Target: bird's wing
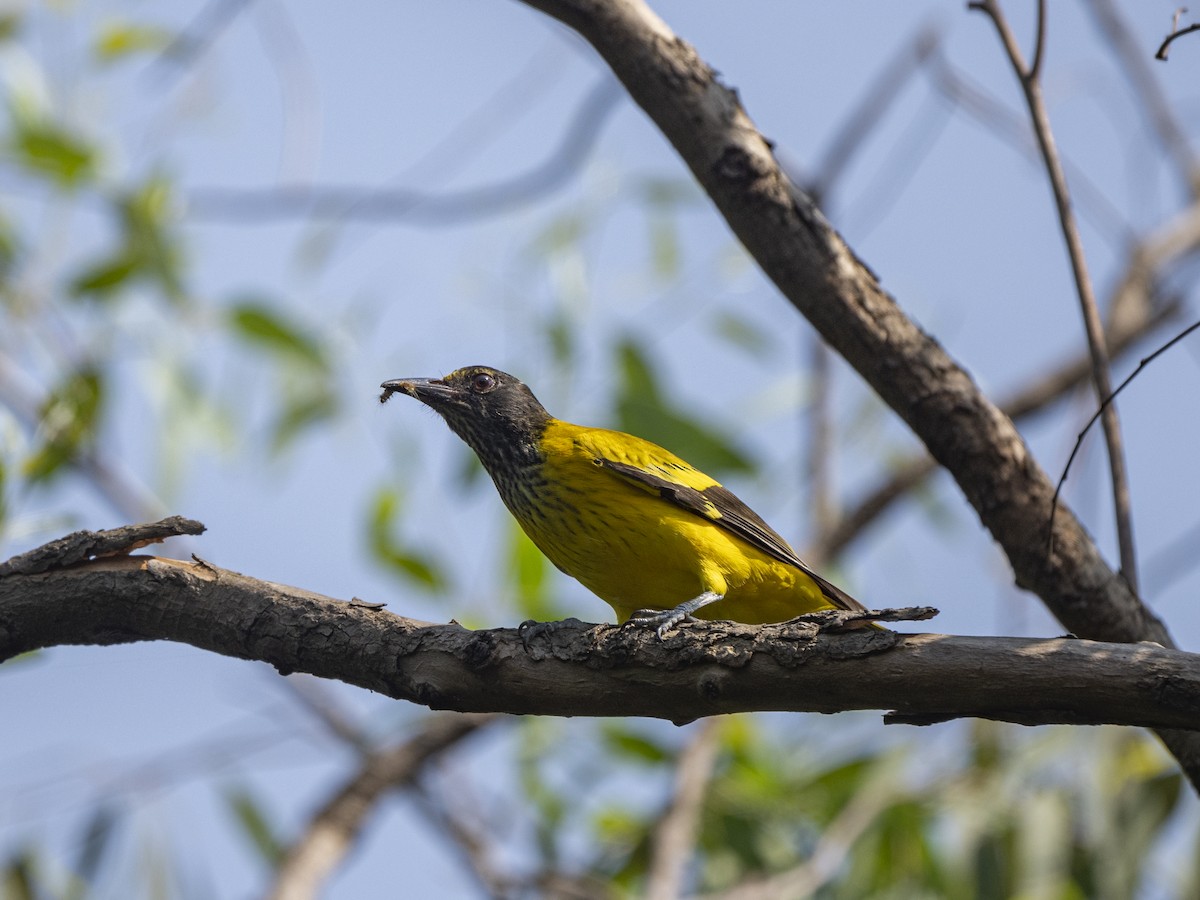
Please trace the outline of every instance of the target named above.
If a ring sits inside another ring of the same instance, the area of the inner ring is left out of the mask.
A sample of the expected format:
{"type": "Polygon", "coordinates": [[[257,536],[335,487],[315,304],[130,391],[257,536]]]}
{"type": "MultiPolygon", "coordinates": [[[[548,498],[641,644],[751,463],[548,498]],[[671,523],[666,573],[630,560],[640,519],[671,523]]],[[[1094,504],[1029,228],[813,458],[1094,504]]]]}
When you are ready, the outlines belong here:
{"type": "MultiPolygon", "coordinates": [[[[864,610],[861,603],[819,575],[803,562],[787,542],[756,513],[728,489],[714,482],[704,487],[693,487],[640,466],[599,456],[594,460],[598,465],[636,486],[710,521],[775,559],[799,569],[811,578],[834,605],[843,609],[864,610]]],[[[711,480],[686,464],[686,469],[680,469],[681,461],[671,456],[668,463],[669,469],[679,469],[699,478],[688,478],[694,481],[711,480]]]]}

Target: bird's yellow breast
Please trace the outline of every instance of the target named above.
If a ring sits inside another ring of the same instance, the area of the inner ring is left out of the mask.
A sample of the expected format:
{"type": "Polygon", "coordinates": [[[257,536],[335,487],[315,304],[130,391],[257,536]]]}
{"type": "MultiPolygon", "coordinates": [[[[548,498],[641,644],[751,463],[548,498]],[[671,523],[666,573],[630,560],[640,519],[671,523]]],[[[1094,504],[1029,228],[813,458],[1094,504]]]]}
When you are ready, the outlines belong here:
{"type": "Polygon", "coordinates": [[[551,420],[540,439],[541,464],[517,483],[499,486],[508,506],[531,539],[556,566],[579,581],[611,605],[622,622],[638,609],[668,609],[708,591],[724,595],[724,600],[698,611],[698,616],[756,623],[782,621],[805,612],[833,607],[807,574],[768,555],[711,521],[615,474],[603,464],[604,460],[635,466],[679,485],[701,491],[719,483],[658,446],[631,435],[551,420]]]}

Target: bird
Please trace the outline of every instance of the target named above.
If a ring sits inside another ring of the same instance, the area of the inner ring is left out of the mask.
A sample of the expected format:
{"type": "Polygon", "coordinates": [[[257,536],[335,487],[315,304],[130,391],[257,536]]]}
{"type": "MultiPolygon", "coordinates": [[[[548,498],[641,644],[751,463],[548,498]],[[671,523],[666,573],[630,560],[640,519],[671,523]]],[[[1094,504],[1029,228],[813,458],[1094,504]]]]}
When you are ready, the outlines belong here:
{"type": "Polygon", "coordinates": [[[698,618],[757,624],[785,621],[806,613],[827,610],[866,611],[864,605],[808,567],[785,540],[729,489],[664,448],[632,434],[568,423],[550,415],[523,381],[495,368],[479,365],[460,368],[441,378],[400,378],[382,382],[381,404],[397,392],[416,399],[435,411],[478,457],[508,509],[532,541],[553,564],[611,605],[619,620],[654,627],[660,639],[683,621],[698,618]]]}

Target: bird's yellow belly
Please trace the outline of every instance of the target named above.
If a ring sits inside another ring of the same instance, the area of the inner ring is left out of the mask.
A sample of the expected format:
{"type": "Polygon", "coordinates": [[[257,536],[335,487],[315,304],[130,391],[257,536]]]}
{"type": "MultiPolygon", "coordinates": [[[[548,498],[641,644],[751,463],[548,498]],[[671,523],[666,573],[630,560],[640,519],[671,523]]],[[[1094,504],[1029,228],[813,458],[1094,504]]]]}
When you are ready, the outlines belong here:
{"type": "Polygon", "coordinates": [[[832,606],[812,580],[798,569],[775,560],[716,525],[688,511],[676,509],[656,497],[625,486],[601,472],[575,471],[572,478],[547,478],[525,508],[512,510],[533,542],[557,566],[609,603],[623,622],[639,609],[668,609],[710,590],[725,598],[698,611],[698,617],[756,623],[782,621],[803,613],[832,606]]]}

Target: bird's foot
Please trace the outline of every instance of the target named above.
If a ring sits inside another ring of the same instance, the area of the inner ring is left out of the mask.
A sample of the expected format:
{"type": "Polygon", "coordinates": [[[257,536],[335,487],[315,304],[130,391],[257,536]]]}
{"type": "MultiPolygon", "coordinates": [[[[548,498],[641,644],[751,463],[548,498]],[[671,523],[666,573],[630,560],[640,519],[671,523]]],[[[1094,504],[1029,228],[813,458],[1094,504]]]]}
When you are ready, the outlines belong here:
{"type": "Polygon", "coordinates": [[[698,596],[682,603],[675,607],[664,611],[645,609],[636,611],[629,619],[627,623],[642,626],[653,627],[659,640],[664,640],[667,632],[681,623],[687,621],[695,621],[693,614],[696,610],[722,599],[724,595],[706,591],[698,596]]]}

